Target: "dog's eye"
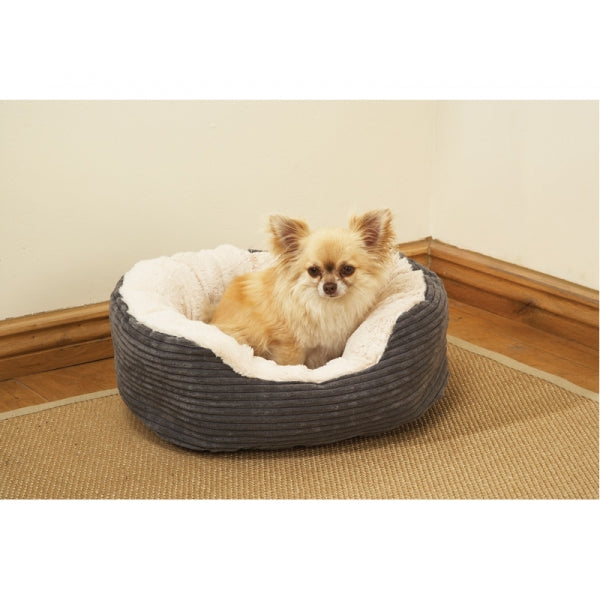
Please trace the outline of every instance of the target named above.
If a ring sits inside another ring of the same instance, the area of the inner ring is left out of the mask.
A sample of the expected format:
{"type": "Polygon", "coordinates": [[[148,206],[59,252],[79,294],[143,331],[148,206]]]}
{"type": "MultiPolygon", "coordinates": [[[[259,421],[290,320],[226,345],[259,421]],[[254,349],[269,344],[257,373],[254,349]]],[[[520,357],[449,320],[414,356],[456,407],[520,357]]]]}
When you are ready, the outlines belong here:
{"type": "Polygon", "coordinates": [[[355,267],[351,265],[344,265],[341,269],[341,275],[344,276],[348,276],[352,275],[355,271],[355,267]]]}
{"type": "Polygon", "coordinates": [[[314,278],[319,276],[321,273],[321,272],[319,268],[315,266],[312,266],[308,268],[308,274],[312,277],[314,278]]]}

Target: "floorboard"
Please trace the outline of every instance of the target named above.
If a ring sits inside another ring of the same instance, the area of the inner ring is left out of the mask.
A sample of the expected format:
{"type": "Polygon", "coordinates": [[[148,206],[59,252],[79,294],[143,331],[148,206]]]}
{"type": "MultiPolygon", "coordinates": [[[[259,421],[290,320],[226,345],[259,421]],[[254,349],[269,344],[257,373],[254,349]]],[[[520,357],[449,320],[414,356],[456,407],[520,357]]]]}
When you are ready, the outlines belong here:
{"type": "Polygon", "coordinates": [[[8,411],[35,405],[43,403],[47,401],[45,398],[27,387],[17,380],[0,381],[0,412],[8,411]]]}
{"type": "Polygon", "coordinates": [[[587,389],[598,392],[598,352],[594,349],[553,335],[532,327],[469,305],[450,299],[449,304],[450,319],[448,333],[456,337],[501,354],[528,365],[559,376],[587,389]]]}
{"type": "Polygon", "coordinates": [[[20,377],[18,381],[25,385],[31,390],[41,396],[47,401],[52,401],[74,396],[117,387],[113,358],[93,362],[20,377]]]}

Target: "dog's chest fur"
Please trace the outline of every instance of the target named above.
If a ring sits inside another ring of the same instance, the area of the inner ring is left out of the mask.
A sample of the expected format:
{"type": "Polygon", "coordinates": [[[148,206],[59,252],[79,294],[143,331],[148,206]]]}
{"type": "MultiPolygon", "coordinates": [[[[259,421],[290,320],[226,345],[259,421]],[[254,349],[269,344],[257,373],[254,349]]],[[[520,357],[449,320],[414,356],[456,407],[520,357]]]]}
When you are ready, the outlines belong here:
{"type": "Polygon", "coordinates": [[[306,349],[307,363],[322,364],[328,360],[342,354],[348,338],[354,331],[365,317],[370,308],[370,303],[361,302],[354,298],[347,297],[335,298],[321,298],[315,294],[313,289],[311,292],[297,295],[294,300],[302,305],[302,310],[285,310],[286,305],[290,309],[289,303],[280,307],[284,313],[283,317],[294,334],[299,345],[306,349]]]}

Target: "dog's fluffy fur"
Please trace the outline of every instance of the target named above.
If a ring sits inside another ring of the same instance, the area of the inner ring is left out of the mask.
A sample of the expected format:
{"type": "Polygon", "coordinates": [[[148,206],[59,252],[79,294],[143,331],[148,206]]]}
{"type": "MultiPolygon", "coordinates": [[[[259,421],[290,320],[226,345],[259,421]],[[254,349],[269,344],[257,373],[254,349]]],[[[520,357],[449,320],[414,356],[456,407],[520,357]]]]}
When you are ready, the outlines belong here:
{"type": "Polygon", "coordinates": [[[283,365],[304,364],[310,368],[316,368],[341,355],[348,338],[367,315],[376,302],[380,291],[388,280],[392,256],[393,233],[391,212],[384,208],[350,218],[349,229],[323,229],[311,232],[305,222],[278,215],[270,216],[271,249],[276,258],[274,265],[261,271],[249,273],[235,278],[225,291],[210,321],[240,343],[250,345],[256,354],[283,365]]]}

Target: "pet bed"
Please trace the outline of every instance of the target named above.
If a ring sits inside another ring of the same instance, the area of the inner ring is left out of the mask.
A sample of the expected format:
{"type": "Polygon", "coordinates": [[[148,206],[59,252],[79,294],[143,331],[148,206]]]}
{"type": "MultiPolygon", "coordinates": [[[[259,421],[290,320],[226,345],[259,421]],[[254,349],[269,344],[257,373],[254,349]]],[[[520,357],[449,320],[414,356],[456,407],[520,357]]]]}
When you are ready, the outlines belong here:
{"type": "Polygon", "coordinates": [[[383,433],[418,418],[442,395],[448,378],[446,352],[447,296],[438,276],[399,253],[395,258],[393,272],[374,309],[350,337],[341,356],[314,370],[302,365],[283,366],[254,355],[252,350],[206,322],[228,283],[238,274],[267,267],[274,260],[268,252],[247,251],[227,245],[211,250],[184,253],[139,262],[120,279],[110,298],[110,318],[118,387],[124,402],[139,419],[165,440],[193,450],[232,451],[243,449],[276,449],[324,444],[354,437],[383,433]]]}

